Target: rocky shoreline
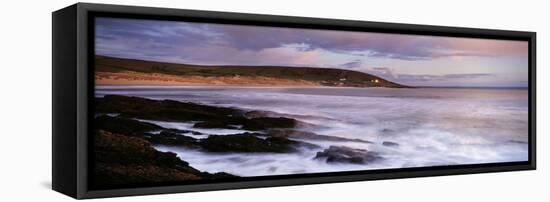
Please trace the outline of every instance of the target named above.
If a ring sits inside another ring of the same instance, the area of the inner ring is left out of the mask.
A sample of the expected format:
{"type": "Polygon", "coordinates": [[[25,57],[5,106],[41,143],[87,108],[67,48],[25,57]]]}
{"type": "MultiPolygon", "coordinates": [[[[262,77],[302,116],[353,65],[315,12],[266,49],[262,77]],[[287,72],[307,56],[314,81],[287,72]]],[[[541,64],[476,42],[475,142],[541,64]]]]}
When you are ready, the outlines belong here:
{"type": "Polygon", "coordinates": [[[228,178],[237,177],[230,174],[224,173],[213,173],[202,172],[190,166],[189,163],[182,160],[174,153],[170,152],[161,152],[154,149],[149,142],[141,138],[112,133],[101,130],[97,130],[94,136],[94,184],[97,188],[121,185],[163,183],[187,181],[192,180],[228,178]]]}
{"type": "Polygon", "coordinates": [[[312,160],[321,160],[327,163],[343,163],[366,164],[383,159],[378,154],[370,151],[343,147],[332,147],[324,149],[320,146],[304,141],[309,140],[354,142],[372,144],[366,140],[319,135],[315,133],[299,130],[304,127],[316,127],[311,124],[302,122],[296,119],[269,112],[248,111],[232,108],[211,106],[194,103],[169,100],[154,100],[138,97],[133,97],[117,95],[108,95],[95,99],[96,113],[94,125],[95,130],[94,143],[95,166],[94,171],[97,186],[112,186],[145,183],[172,182],[239,177],[226,173],[212,173],[202,172],[185,162],[185,156],[178,157],[174,152],[161,152],[154,149],[152,145],[166,145],[186,147],[212,153],[296,153],[303,149],[314,149],[319,151],[312,160]],[[246,131],[241,133],[222,135],[208,134],[192,130],[185,130],[163,127],[143,120],[150,120],[172,122],[193,122],[193,128],[224,129],[236,129],[246,131]]]}

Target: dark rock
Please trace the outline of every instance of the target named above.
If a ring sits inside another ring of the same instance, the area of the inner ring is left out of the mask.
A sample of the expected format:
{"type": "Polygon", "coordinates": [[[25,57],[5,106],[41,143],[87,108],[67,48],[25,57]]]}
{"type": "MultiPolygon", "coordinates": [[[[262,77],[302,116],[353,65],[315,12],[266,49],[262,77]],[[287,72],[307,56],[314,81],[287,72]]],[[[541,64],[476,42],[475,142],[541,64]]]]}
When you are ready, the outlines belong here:
{"type": "Polygon", "coordinates": [[[181,102],[170,100],[154,100],[137,97],[132,97],[117,95],[107,95],[102,98],[96,98],[96,111],[100,113],[119,113],[121,116],[153,120],[172,121],[204,121],[211,120],[238,119],[239,117],[243,118],[243,112],[237,109],[222,107],[217,107],[185,102],[181,102]]]}
{"type": "Polygon", "coordinates": [[[394,142],[386,141],[385,141],[381,144],[384,146],[392,147],[396,147],[400,145],[399,144],[394,142]]]}
{"type": "Polygon", "coordinates": [[[326,159],[326,163],[343,163],[364,164],[368,164],[378,160],[383,159],[377,153],[361,149],[356,149],[343,146],[330,146],[329,148],[317,153],[314,159],[326,159]]]}
{"type": "Polygon", "coordinates": [[[169,131],[162,131],[160,134],[152,135],[146,138],[148,140],[152,143],[157,144],[171,145],[188,146],[196,146],[198,143],[197,139],[169,131]]]}
{"type": "Polygon", "coordinates": [[[323,135],[320,135],[312,132],[296,130],[292,129],[271,129],[266,131],[269,136],[276,137],[283,137],[287,138],[304,139],[313,140],[334,141],[343,141],[367,143],[372,143],[369,141],[358,139],[352,139],[339,137],[323,135]]]}
{"type": "Polygon", "coordinates": [[[283,137],[270,137],[263,139],[256,136],[265,136],[265,134],[259,133],[253,133],[247,132],[239,134],[227,135],[210,135],[204,139],[199,139],[168,131],[163,131],[159,134],[151,134],[144,137],[144,138],[152,143],[157,144],[182,146],[200,148],[212,152],[270,152],[283,153],[296,151],[296,148],[300,147],[313,148],[318,148],[317,145],[297,141],[293,141],[283,137]]]}
{"type": "Polygon", "coordinates": [[[186,130],[176,129],[164,129],[163,131],[175,133],[184,134],[189,134],[187,133],[194,135],[208,135],[197,131],[186,130]]]}
{"type": "Polygon", "coordinates": [[[154,149],[149,142],[141,138],[133,137],[129,137],[125,135],[116,134],[100,130],[94,135],[94,155],[93,186],[96,188],[115,186],[128,186],[138,184],[145,184],[175,182],[180,182],[192,180],[226,178],[235,176],[225,173],[219,173],[213,174],[200,171],[192,167],[186,162],[178,158],[176,154],[171,152],[161,152],[154,149]]]}
{"type": "Polygon", "coordinates": [[[243,132],[245,133],[233,134],[236,135],[248,135],[253,136],[264,137],[268,136],[267,134],[260,132],[243,132]]]}
{"type": "Polygon", "coordinates": [[[100,116],[96,120],[96,129],[103,130],[130,136],[143,138],[155,144],[176,145],[198,147],[211,152],[273,152],[280,153],[297,151],[298,147],[318,148],[318,146],[308,143],[290,140],[283,136],[269,136],[263,139],[256,136],[267,136],[262,133],[247,133],[221,136],[213,135],[201,140],[183,135],[189,133],[196,135],[209,135],[194,131],[171,129],[166,129],[156,125],[135,120],[130,118],[136,118],[167,121],[198,121],[193,127],[200,128],[225,128],[236,129],[235,125],[241,125],[243,130],[260,131],[283,128],[295,128],[298,122],[294,119],[283,117],[261,117],[247,118],[241,110],[230,108],[209,106],[191,103],[187,103],[170,100],[154,100],[136,97],[131,97],[115,95],[107,95],[102,98],[96,98],[96,105],[98,113],[119,113],[117,117],[100,116]],[[157,134],[150,133],[155,130],[163,132],[157,134]]]}
{"type": "Polygon", "coordinates": [[[137,136],[142,137],[143,133],[163,129],[163,128],[157,125],[126,118],[108,116],[104,115],[96,117],[94,124],[96,130],[103,130],[111,132],[116,133],[122,134],[130,136],[137,136]]]}
{"type": "Polygon", "coordinates": [[[284,138],[280,138],[272,137],[264,139],[259,138],[251,135],[238,135],[210,135],[208,138],[200,140],[200,146],[204,149],[211,152],[266,152],[283,153],[292,152],[296,150],[294,146],[300,145],[295,141],[284,138]]]}
{"type": "Polygon", "coordinates": [[[280,117],[275,118],[273,117],[262,117],[258,118],[252,118],[244,123],[242,128],[246,130],[263,130],[273,128],[294,128],[296,125],[296,120],[290,118],[280,117]]]}
{"type": "Polygon", "coordinates": [[[245,113],[245,117],[250,118],[270,117],[282,117],[283,115],[284,114],[269,111],[257,110],[253,110],[255,111],[250,111],[245,113]]]}
{"type": "Polygon", "coordinates": [[[96,113],[118,113],[120,117],[138,118],[142,119],[166,121],[199,121],[194,127],[199,128],[229,128],[236,129],[235,125],[240,125],[243,129],[256,131],[274,128],[295,128],[300,122],[292,118],[280,117],[257,117],[247,118],[244,111],[237,109],[225,107],[218,107],[186,102],[182,102],[170,100],[154,100],[137,97],[131,97],[116,95],[107,95],[102,98],[96,98],[96,113]]]}
{"type": "MultiPolygon", "coordinates": [[[[281,113],[269,111],[257,110],[253,110],[255,111],[250,111],[245,113],[244,116],[247,118],[254,118],[269,117],[273,118],[284,117],[296,119],[316,119],[331,120],[335,120],[330,118],[325,117],[308,115],[301,115],[293,114],[281,113]]],[[[304,122],[297,121],[297,125],[301,127],[311,127],[316,126],[316,125],[304,122]]]]}
{"type": "Polygon", "coordinates": [[[226,122],[216,121],[206,121],[204,122],[199,122],[194,124],[193,127],[196,128],[215,128],[232,129],[238,129],[238,128],[226,122]]]}

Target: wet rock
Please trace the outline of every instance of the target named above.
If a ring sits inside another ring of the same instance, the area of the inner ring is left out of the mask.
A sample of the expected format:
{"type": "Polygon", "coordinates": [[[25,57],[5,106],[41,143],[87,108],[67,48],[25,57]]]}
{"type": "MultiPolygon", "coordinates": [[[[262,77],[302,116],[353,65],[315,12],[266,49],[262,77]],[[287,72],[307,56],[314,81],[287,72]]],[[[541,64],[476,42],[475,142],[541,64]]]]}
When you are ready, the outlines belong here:
{"type": "Polygon", "coordinates": [[[177,182],[193,180],[222,178],[235,176],[225,173],[221,173],[213,174],[200,171],[192,167],[186,162],[178,158],[176,154],[171,152],[161,152],[154,149],[149,142],[141,138],[127,136],[100,130],[94,135],[94,168],[93,172],[94,176],[93,186],[96,188],[103,188],[113,186],[120,186],[140,184],[151,184],[158,183],[177,182]]]}
{"type": "Polygon", "coordinates": [[[372,143],[369,141],[358,139],[354,139],[338,137],[325,135],[320,135],[312,132],[296,130],[292,129],[271,129],[266,131],[269,136],[278,137],[292,138],[301,139],[316,140],[331,141],[340,141],[344,142],[348,141],[351,142],[372,143]]]}
{"type": "Polygon", "coordinates": [[[246,130],[254,130],[252,131],[263,130],[273,128],[294,128],[296,125],[296,120],[290,118],[280,117],[262,117],[258,118],[252,118],[244,123],[242,128],[246,130]]]}
{"type": "Polygon", "coordinates": [[[384,146],[391,147],[395,147],[399,146],[399,144],[394,142],[386,141],[385,141],[381,144],[384,146]]]}
{"type": "Polygon", "coordinates": [[[154,120],[171,121],[202,121],[214,120],[235,119],[242,116],[243,112],[237,109],[204,105],[187,102],[182,102],[170,100],[153,100],[144,98],[115,95],[107,95],[102,98],[96,98],[96,111],[102,113],[119,113],[120,116],[137,118],[154,120]]]}
{"type": "Polygon", "coordinates": [[[270,152],[281,153],[297,151],[300,147],[313,148],[318,148],[317,145],[291,140],[282,135],[266,136],[264,131],[274,129],[288,129],[296,127],[297,120],[284,117],[256,117],[248,118],[244,116],[244,112],[235,108],[215,107],[198,104],[181,102],[170,100],[154,100],[136,97],[131,97],[115,95],[107,95],[102,98],[96,98],[96,105],[98,113],[119,113],[117,117],[100,116],[96,120],[96,129],[104,130],[134,137],[141,137],[155,144],[176,145],[201,148],[207,151],[216,152],[270,152]],[[259,132],[219,136],[199,133],[201,132],[173,129],[166,129],[154,124],[138,121],[130,118],[138,118],[151,120],[172,121],[198,121],[193,127],[198,128],[222,128],[237,129],[236,125],[243,126],[239,129],[259,132]],[[210,135],[205,139],[196,139],[183,134],[190,133],[194,135],[210,135]],[[158,134],[153,133],[162,131],[158,134]],[[259,138],[261,136],[268,138],[259,138]]]}
{"type": "Polygon", "coordinates": [[[256,118],[269,117],[274,118],[283,117],[295,119],[296,125],[296,127],[304,128],[313,127],[320,127],[316,125],[306,122],[298,121],[298,119],[316,119],[335,120],[326,117],[322,117],[307,115],[301,115],[293,114],[279,113],[275,112],[258,110],[253,110],[255,111],[250,111],[245,113],[244,116],[247,118],[256,118]]]}
{"type": "Polygon", "coordinates": [[[242,129],[256,131],[274,128],[293,128],[297,126],[299,122],[295,119],[283,117],[255,117],[247,118],[244,111],[238,109],[225,107],[218,107],[186,102],[182,102],[170,100],[153,100],[144,98],[115,95],[107,95],[102,98],[96,98],[96,109],[97,113],[118,113],[120,117],[134,118],[165,121],[199,121],[193,126],[197,128],[227,128],[236,129],[235,125],[242,126],[242,129]]]}
{"type": "Polygon", "coordinates": [[[275,137],[271,137],[264,139],[259,138],[251,135],[210,135],[208,138],[200,140],[200,146],[204,149],[211,152],[263,152],[286,153],[296,151],[295,146],[299,146],[299,143],[295,141],[284,138],[275,137]]]}
{"type": "Polygon", "coordinates": [[[317,153],[314,159],[324,159],[328,163],[342,163],[363,164],[367,164],[383,159],[375,152],[373,152],[362,149],[356,149],[348,147],[342,146],[330,146],[329,148],[317,153]]]}
{"type": "Polygon", "coordinates": [[[162,131],[160,134],[152,135],[145,138],[152,143],[157,144],[171,145],[186,146],[196,146],[198,143],[197,139],[176,133],[168,131],[162,131]]]}
{"type": "Polygon", "coordinates": [[[179,129],[175,129],[169,128],[171,129],[164,129],[163,131],[175,133],[184,134],[201,135],[208,135],[197,131],[185,130],[179,129]]]}
{"type": "Polygon", "coordinates": [[[142,133],[164,129],[157,125],[126,118],[107,116],[108,115],[103,115],[96,118],[94,123],[95,129],[108,131],[110,132],[122,134],[130,136],[141,136],[144,134],[142,133]]]}
{"type": "Polygon", "coordinates": [[[254,110],[245,113],[245,117],[250,118],[270,117],[282,117],[287,115],[285,114],[268,111],[258,110],[254,110]]]}
{"type": "Polygon", "coordinates": [[[230,123],[219,121],[206,121],[204,122],[195,123],[193,126],[195,128],[215,128],[232,129],[239,129],[233,125],[228,124],[230,123]]]}

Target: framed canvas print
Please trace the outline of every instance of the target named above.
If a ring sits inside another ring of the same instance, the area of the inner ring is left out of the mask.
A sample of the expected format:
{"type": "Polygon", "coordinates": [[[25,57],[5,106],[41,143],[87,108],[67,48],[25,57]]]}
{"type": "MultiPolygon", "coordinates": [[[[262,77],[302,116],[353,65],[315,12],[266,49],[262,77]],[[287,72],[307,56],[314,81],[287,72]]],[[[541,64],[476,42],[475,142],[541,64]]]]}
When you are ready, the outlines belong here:
{"type": "Polygon", "coordinates": [[[259,187],[444,175],[526,170],[535,169],[535,32],[526,32],[308,18],[78,3],[53,13],[53,189],[76,198],[87,198],[259,187]]]}

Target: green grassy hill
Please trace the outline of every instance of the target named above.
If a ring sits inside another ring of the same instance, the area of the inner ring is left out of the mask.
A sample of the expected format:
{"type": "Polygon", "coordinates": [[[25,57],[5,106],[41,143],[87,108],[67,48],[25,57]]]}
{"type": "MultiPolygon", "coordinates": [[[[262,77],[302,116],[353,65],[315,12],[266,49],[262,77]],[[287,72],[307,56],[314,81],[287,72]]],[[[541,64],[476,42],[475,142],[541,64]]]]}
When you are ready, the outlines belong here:
{"type": "Polygon", "coordinates": [[[118,58],[103,56],[95,56],[95,71],[100,72],[109,72],[132,71],[144,73],[159,73],[171,75],[188,76],[220,77],[225,76],[231,76],[250,77],[257,76],[270,77],[279,79],[298,80],[304,80],[314,82],[324,86],[366,87],[382,87],[403,88],[407,86],[395,83],[370,74],[355,71],[331,68],[301,67],[277,66],[236,66],[232,65],[214,66],[169,63],[150,61],[118,58]]]}

